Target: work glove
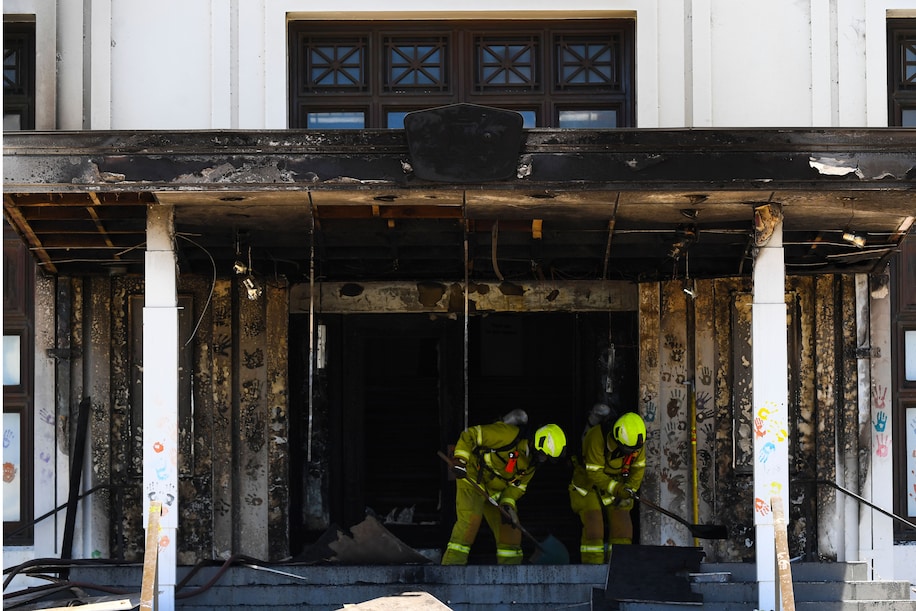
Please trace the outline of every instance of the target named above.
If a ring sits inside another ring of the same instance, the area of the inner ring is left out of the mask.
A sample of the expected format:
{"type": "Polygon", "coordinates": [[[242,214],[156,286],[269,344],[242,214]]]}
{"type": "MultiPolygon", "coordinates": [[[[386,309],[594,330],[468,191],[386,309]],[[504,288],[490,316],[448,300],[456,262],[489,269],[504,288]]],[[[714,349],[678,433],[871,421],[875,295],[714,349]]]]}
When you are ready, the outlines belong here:
{"type": "Polygon", "coordinates": [[[467,474],[466,461],[460,458],[456,458],[452,460],[451,469],[456,478],[461,479],[466,478],[467,474]]]}
{"type": "Polygon", "coordinates": [[[629,500],[633,498],[633,491],[628,487],[622,487],[618,493],[617,492],[617,497],[619,501],[629,500]]]}
{"type": "Polygon", "coordinates": [[[614,502],[614,508],[621,510],[629,510],[633,508],[634,502],[632,498],[624,499],[617,497],[614,502]]]}
{"type": "Polygon", "coordinates": [[[599,492],[603,506],[616,505],[618,498],[619,491],[622,487],[617,480],[611,480],[608,484],[606,492],[599,492]]]}
{"type": "Polygon", "coordinates": [[[507,503],[500,506],[502,522],[506,524],[510,524],[516,528],[519,526],[519,521],[517,512],[515,508],[507,503]]]}

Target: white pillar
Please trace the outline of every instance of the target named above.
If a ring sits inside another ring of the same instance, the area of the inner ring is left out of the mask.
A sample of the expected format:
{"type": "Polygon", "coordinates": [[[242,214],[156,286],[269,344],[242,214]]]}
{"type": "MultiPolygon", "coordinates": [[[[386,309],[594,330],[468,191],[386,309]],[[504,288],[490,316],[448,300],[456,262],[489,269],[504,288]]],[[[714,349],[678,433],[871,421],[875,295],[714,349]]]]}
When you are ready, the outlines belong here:
{"type": "Polygon", "coordinates": [[[776,572],[775,532],[771,501],[774,496],[782,497],[784,505],[788,506],[788,418],[787,409],[788,385],[787,324],[786,320],[784,251],[782,244],[782,217],[778,205],[769,207],[776,212],[776,221],[769,239],[758,247],[753,270],[752,347],[753,368],[752,379],[752,403],[754,414],[754,507],[758,590],[758,610],[771,611],[779,608],[778,582],[776,572]]]}
{"type": "Polygon", "coordinates": [[[145,256],[145,303],[143,314],[143,487],[144,525],[148,523],[150,501],[158,500],[163,504],[160,525],[158,582],[159,592],[157,610],[173,611],[176,580],[178,501],[178,360],[179,351],[177,289],[177,268],[174,247],[174,209],[170,206],[150,205],[147,211],[147,248],[145,256]]]}
{"type": "MultiPolygon", "coordinates": [[[[892,335],[894,327],[892,323],[890,283],[888,277],[883,275],[867,276],[863,274],[858,276],[866,286],[868,292],[862,297],[867,300],[867,335],[864,339],[865,344],[870,350],[870,358],[860,360],[859,390],[861,403],[869,421],[860,429],[869,431],[871,444],[864,487],[862,494],[877,506],[889,511],[893,508],[894,482],[893,472],[892,401],[893,372],[891,358],[892,335]]],[[[871,579],[884,580],[894,579],[896,571],[894,560],[894,523],[892,518],[861,505],[860,513],[870,517],[870,521],[863,519],[863,525],[872,527],[870,533],[872,568],[871,579]]]]}

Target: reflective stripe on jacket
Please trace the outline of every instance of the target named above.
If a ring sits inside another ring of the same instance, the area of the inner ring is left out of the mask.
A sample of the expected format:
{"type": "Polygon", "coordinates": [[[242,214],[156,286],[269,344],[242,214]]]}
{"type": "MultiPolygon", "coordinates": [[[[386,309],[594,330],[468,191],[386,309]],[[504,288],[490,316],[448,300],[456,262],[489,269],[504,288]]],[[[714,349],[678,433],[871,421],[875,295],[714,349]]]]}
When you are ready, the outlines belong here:
{"type": "Polygon", "coordinates": [[[583,490],[596,489],[602,498],[619,495],[621,485],[638,491],[643,479],[646,465],[645,445],[631,456],[622,453],[612,435],[606,435],[600,424],[588,429],[583,442],[583,465],[575,469],[572,484],[577,489],[583,490]]]}
{"type": "Polygon", "coordinates": [[[535,470],[535,465],[529,452],[528,441],[519,437],[519,427],[501,422],[472,426],[462,432],[454,450],[454,457],[464,459],[467,463],[468,478],[484,487],[492,498],[501,503],[505,503],[515,506],[517,500],[524,495],[535,470]]]}

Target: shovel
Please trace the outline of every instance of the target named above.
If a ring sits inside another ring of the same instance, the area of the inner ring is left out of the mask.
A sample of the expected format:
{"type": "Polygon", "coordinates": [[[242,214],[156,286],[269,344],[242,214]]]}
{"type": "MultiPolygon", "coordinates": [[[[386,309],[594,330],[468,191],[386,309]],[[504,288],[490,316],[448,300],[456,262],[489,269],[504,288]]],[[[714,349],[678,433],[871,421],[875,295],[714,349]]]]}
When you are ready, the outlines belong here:
{"type": "MultiPolygon", "coordinates": [[[[531,564],[570,564],[570,557],[568,551],[561,541],[550,535],[543,541],[539,541],[524,527],[519,522],[513,525],[525,536],[535,544],[537,550],[530,558],[531,564]]],[[[485,497],[490,504],[496,507],[505,518],[511,521],[511,517],[499,503],[489,495],[483,487],[466,477],[465,480],[478,492],[485,497]]],[[[452,460],[441,451],[436,452],[442,460],[451,466],[452,460]]]]}
{"type": "Polygon", "coordinates": [[[634,490],[627,488],[633,498],[644,505],[661,513],[671,518],[687,527],[694,538],[711,539],[727,539],[728,535],[727,528],[723,525],[711,525],[693,524],[681,517],[659,506],[648,500],[640,497],[634,490]]]}

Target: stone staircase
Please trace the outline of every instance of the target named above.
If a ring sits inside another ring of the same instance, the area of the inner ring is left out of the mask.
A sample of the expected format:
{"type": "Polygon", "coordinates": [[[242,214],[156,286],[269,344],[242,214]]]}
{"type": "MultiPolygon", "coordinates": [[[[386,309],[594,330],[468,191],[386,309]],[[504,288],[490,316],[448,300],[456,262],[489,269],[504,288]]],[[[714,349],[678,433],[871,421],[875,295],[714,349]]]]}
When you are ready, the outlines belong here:
{"type": "MultiPolygon", "coordinates": [[[[635,583],[651,594],[668,593],[661,601],[641,598],[614,599],[607,586],[615,581],[610,573],[615,568],[601,565],[441,566],[434,564],[387,566],[340,566],[289,564],[260,565],[243,562],[229,566],[209,566],[193,572],[189,567],[178,567],[180,587],[176,601],[177,611],[207,611],[233,609],[259,610],[336,611],[355,604],[409,592],[425,592],[453,611],[643,611],[754,611],[757,607],[756,565],[735,563],[703,563],[688,571],[678,570],[672,573],[672,584],[664,585],[657,575],[636,570],[619,571],[620,580],[635,583]]],[[[916,611],[916,600],[911,600],[909,582],[869,581],[866,563],[792,563],[796,610],[801,611],[916,611]]],[[[142,577],[140,565],[92,566],[80,565],[73,568],[70,577],[86,594],[93,594],[92,583],[138,593],[142,577]]],[[[672,556],[695,548],[667,548],[659,551],[672,556]]],[[[4,608],[11,608],[12,596],[5,592],[4,608]]]]}
{"type": "MultiPolygon", "coordinates": [[[[792,563],[793,590],[796,611],[916,611],[916,600],[911,600],[911,583],[904,581],[875,581],[868,578],[868,565],[864,562],[842,563],[792,563]]],[[[691,591],[701,596],[701,602],[669,602],[622,600],[605,608],[623,611],[683,611],[694,608],[710,611],[753,611],[757,610],[758,590],[756,579],[756,565],[748,563],[703,563],[698,571],[687,576],[691,591]]]]}
{"type": "MultiPolygon", "coordinates": [[[[350,605],[409,592],[426,592],[454,611],[544,611],[588,607],[594,587],[604,587],[608,567],[601,565],[531,565],[509,566],[485,565],[454,566],[424,565],[374,566],[340,566],[288,564],[260,565],[242,563],[230,567],[212,566],[196,571],[188,580],[189,567],[178,567],[178,581],[183,584],[176,594],[176,611],[224,611],[228,609],[244,609],[248,611],[336,611],[350,605]]],[[[142,577],[140,565],[114,567],[74,567],[70,579],[80,583],[84,591],[93,593],[87,583],[138,591],[142,577]]]]}

